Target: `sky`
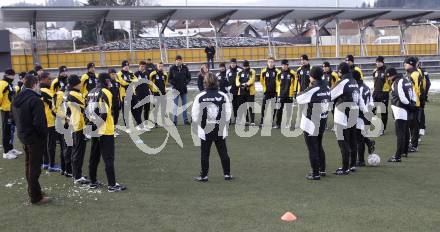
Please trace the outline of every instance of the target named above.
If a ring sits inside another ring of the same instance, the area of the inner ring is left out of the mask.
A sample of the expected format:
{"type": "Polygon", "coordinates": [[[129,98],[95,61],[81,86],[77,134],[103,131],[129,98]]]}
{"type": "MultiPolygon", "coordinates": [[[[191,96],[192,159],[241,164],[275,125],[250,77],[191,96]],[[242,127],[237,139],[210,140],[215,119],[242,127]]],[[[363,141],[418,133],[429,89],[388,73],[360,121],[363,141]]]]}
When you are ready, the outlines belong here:
{"type": "MultiPolygon", "coordinates": [[[[277,6],[281,6],[286,5],[286,2],[291,2],[287,5],[294,6],[336,6],[336,0],[299,0],[292,0],[288,1],[284,0],[273,0],[269,1],[265,0],[239,0],[241,1],[233,0],[188,0],[188,5],[200,6],[207,5],[215,6],[222,5],[227,5],[231,6],[236,5],[241,5],[245,6],[254,5],[259,5],[263,6],[266,5],[277,6]]],[[[0,6],[8,5],[16,3],[23,2],[37,4],[44,4],[47,0],[9,0],[7,1],[1,1],[0,6]]],[[[362,2],[367,1],[374,2],[374,0],[339,0],[340,6],[351,7],[359,6],[362,2]]],[[[157,3],[161,5],[185,5],[185,0],[156,0],[157,3]]],[[[79,0],[85,2],[87,0],[79,0]]]]}

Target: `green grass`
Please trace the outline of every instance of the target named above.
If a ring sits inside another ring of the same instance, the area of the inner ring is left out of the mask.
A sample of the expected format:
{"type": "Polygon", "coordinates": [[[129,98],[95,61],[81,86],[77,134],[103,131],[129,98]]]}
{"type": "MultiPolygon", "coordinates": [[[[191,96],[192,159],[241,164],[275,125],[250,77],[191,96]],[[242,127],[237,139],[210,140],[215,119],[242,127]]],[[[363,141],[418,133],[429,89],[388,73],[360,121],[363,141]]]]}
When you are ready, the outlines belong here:
{"type": "MultiPolygon", "coordinates": [[[[382,163],[381,167],[366,167],[349,176],[338,177],[331,175],[315,182],[307,181],[304,177],[310,168],[303,137],[291,138],[282,137],[279,131],[274,131],[271,137],[239,138],[231,129],[231,136],[227,139],[233,174],[238,178],[232,182],[223,182],[219,159],[214,146],[212,151],[210,181],[203,184],[192,181],[192,177],[198,174],[200,166],[199,147],[193,146],[188,127],[178,126],[184,145],[181,149],[172,139],[160,154],[152,156],[142,153],[125,134],[117,139],[116,170],[118,181],[128,186],[128,191],[121,193],[107,193],[104,188],[93,192],[73,186],[72,181],[57,174],[43,174],[40,179],[45,192],[54,199],[51,204],[43,206],[29,206],[24,178],[24,157],[14,161],[0,159],[0,231],[216,231],[413,231],[440,231],[440,175],[438,171],[440,164],[438,148],[440,128],[440,103],[432,103],[427,109],[429,133],[423,140],[419,153],[412,155],[399,164],[382,163]],[[280,216],[290,210],[298,216],[298,221],[290,223],[282,222],[280,216]],[[12,187],[5,187],[9,183],[13,183],[12,187]]],[[[340,166],[340,154],[334,135],[327,130],[324,142],[327,155],[328,172],[340,166]]],[[[377,140],[377,150],[383,161],[395,151],[394,127],[391,123],[386,135],[377,140]]],[[[164,129],[158,129],[142,136],[149,145],[159,145],[165,137],[164,129]]],[[[100,180],[106,182],[101,163],[98,176],[100,180]]],[[[87,174],[88,149],[84,170],[87,174]]]]}

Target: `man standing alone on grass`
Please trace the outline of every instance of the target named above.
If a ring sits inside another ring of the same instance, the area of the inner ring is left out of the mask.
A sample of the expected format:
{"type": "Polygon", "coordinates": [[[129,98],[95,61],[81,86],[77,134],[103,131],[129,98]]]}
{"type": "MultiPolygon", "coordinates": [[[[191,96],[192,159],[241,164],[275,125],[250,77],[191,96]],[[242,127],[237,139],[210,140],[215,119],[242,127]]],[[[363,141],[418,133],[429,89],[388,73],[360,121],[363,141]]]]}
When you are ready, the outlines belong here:
{"type": "Polygon", "coordinates": [[[214,69],[214,57],[216,52],[215,50],[215,46],[214,48],[212,44],[210,41],[208,45],[205,49],[205,51],[207,58],[207,64],[209,70],[211,64],[211,68],[214,69]]]}
{"type": "Polygon", "coordinates": [[[17,125],[18,137],[23,144],[26,156],[26,177],[28,184],[28,193],[32,204],[44,204],[49,202],[49,198],[43,195],[38,179],[41,173],[41,167],[43,151],[45,145],[45,138],[47,135],[47,124],[45,115],[43,102],[40,99],[38,78],[32,75],[28,75],[23,79],[24,89],[18,94],[13,102],[13,107],[12,109],[15,121],[17,125]]]}

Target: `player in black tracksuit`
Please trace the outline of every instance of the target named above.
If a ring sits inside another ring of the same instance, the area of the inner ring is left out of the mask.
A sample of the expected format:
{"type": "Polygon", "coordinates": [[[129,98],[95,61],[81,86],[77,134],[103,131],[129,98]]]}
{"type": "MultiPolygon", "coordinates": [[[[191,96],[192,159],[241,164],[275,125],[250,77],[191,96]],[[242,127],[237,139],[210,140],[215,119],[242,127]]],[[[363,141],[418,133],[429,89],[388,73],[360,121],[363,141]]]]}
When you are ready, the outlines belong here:
{"type": "Polygon", "coordinates": [[[376,68],[373,72],[374,89],[373,94],[373,101],[376,102],[380,102],[384,104],[385,106],[385,111],[381,113],[381,119],[384,126],[383,132],[384,131],[385,131],[387,126],[388,116],[389,94],[389,93],[391,89],[391,84],[389,80],[385,77],[385,73],[386,67],[384,64],[384,57],[380,56],[376,58],[376,68]]]}
{"type": "MultiPolygon", "coordinates": [[[[109,89],[112,94],[112,113],[114,121],[114,125],[117,125],[119,117],[121,105],[120,90],[121,87],[118,81],[117,76],[117,71],[114,69],[109,69],[108,72],[111,78],[111,85],[109,89]]],[[[116,137],[118,135],[116,131],[115,132],[116,137]]]]}
{"type": "Polygon", "coordinates": [[[335,108],[334,119],[336,127],[336,134],[342,157],[342,167],[336,170],[335,175],[346,175],[350,173],[350,167],[355,167],[357,149],[356,134],[356,128],[357,116],[356,116],[359,110],[358,105],[360,93],[358,83],[354,79],[347,63],[344,62],[339,65],[339,73],[341,74],[341,78],[331,92],[331,100],[335,102],[335,108]],[[354,114],[351,117],[350,114],[354,114]]]}
{"type": "Polygon", "coordinates": [[[287,104],[287,114],[285,128],[290,127],[289,123],[291,118],[293,98],[295,97],[300,88],[298,87],[299,83],[298,76],[294,71],[289,68],[288,60],[282,60],[282,67],[281,71],[277,74],[276,81],[277,95],[277,99],[279,104],[276,115],[276,122],[274,128],[280,128],[282,121],[283,111],[286,104],[287,104]]]}
{"type": "Polygon", "coordinates": [[[243,63],[243,70],[237,73],[235,84],[238,88],[238,93],[240,101],[239,105],[245,105],[246,113],[246,125],[255,126],[255,115],[252,107],[255,102],[255,96],[256,92],[255,87],[256,71],[250,68],[249,61],[245,60],[243,63]]]}
{"type": "Polygon", "coordinates": [[[274,58],[270,57],[267,62],[267,67],[263,68],[260,75],[260,83],[262,84],[264,97],[263,98],[261,115],[260,126],[262,126],[264,121],[264,117],[266,109],[266,105],[269,101],[273,101],[270,112],[272,116],[272,120],[274,120],[276,114],[274,110],[274,106],[277,99],[276,82],[277,75],[281,72],[275,66],[275,62],[274,58]]]}
{"type": "Polygon", "coordinates": [[[228,80],[227,75],[226,67],[225,63],[220,63],[219,66],[220,71],[216,74],[217,79],[219,83],[219,90],[224,93],[226,94],[228,93],[227,88],[228,87],[231,85],[228,80]]]}
{"type": "Polygon", "coordinates": [[[237,122],[236,121],[238,109],[240,104],[239,102],[238,89],[236,85],[235,86],[236,77],[238,72],[242,71],[242,67],[237,66],[237,61],[234,57],[230,60],[230,64],[228,69],[226,72],[227,77],[231,87],[229,91],[232,96],[232,103],[234,119],[233,123],[237,122]]]}
{"type": "Polygon", "coordinates": [[[369,139],[366,135],[367,131],[368,131],[371,124],[372,117],[369,115],[370,109],[373,105],[372,102],[372,98],[370,89],[363,81],[360,76],[358,72],[354,72],[353,75],[354,78],[357,82],[359,86],[359,91],[360,95],[359,102],[359,117],[356,125],[357,137],[357,160],[356,167],[360,167],[365,166],[365,157],[364,159],[365,151],[365,146],[369,147],[368,148],[368,153],[371,154],[374,152],[375,141],[369,139]]]}
{"type": "MultiPolygon", "coordinates": [[[[150,73],[155,70],[155,68],[154,64],[152,64],[150,59],[149,63],[148,63],[144,61],[139,62],[139,69],[134,74],[138,79],[139,80],[148,80],[150,73]]],[[[144,121],[144,128],[146,128],[147,124],[146,124],[149,118],[150,108],[150,100],[143,105],[137,109],[133,109],[133,112],[137,114],[136,118],[142,118],[142,112],[144,113],[143,117],[144,121]]],[[[147,83],[143,84],[141,84],[137,86],[136,91],[136,96],[138,100],[139,101],[141,101],[145,98],[149,98],[150,94],[150,90],[147,83]]]]}
{"type": "Polygon", "coordinates": [[[297,70],[297,73],[299,81],[299,85],[296,87],[299,88],[294,91],[297,91],[303,89],[305,89],[309,87],[310,81],[309,77],[311,66],[309,63],[309,59],[307,55],[305,54],[300,57],[301,67],[300,66],[297,70]]]}
{"type": "Polygon", "coordinates": [[[221,160],[225,180],[231,180],[232,178],[230,171],[230,159],[228,155],[225,139],[227,135],[228,126],[231,115],[231,104],[226,94],[218,90],[218,80],[211,72],[205,77],[204,82],[205,90],[195,97],[192,109],[192,115],[193,121],[192,128],[194,133],[196,133],[201,140],[201,175],[195,178],[196,181],[204,182],[208,181],[209,162],[210,150],[212,143],[215,143],[219,155],[221,160]]]}
{"type": "Polygon", "coordinates": [[[325,152],[322,145],[323,136],[326,126],[329,108],[329,104],[331,99],[330,92],[328,85],[325,80],[322,79],[323,71],[321,67],[313,67],[310,71],[310,86],[299,94],[296,99],[299,105],[306,105],[302,109],[300,128],[304,131],[304,137],[309,153],[309,157],[312,170],[306,178],[310,180],[320,180],[320,177],[326,175],[326,169],[325,152]]]}
{"type": "Polygon", "coordinates": [[[386,70],[386,76],[392,83],[391,103],[391,107],[395,121],[395,128],[397,139],[397,146],[396,153],[387,161],[392,162],[401,162],[401,156],[407,157],[408,153],[409,142],[409,138],[408,121],[409,111],[415,110],[415,97],[411,83],[408,79],[404,78],[402,74],[398,74],[394,68],[390,68],[386,70]]]}

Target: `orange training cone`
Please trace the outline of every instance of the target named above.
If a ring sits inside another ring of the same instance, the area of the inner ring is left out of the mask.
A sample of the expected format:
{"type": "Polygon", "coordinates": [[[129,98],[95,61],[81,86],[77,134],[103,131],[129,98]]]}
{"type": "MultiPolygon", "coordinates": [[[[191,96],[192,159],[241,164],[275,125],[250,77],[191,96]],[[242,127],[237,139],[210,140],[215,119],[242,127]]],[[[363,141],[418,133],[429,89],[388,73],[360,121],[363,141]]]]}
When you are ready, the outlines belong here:
{"type": "Polygon", "coordinates": [[[281,220],[289,222],[296,221],[297,219],[297,217],[291,212],[286,212],[281,218],[281,220]]]}

